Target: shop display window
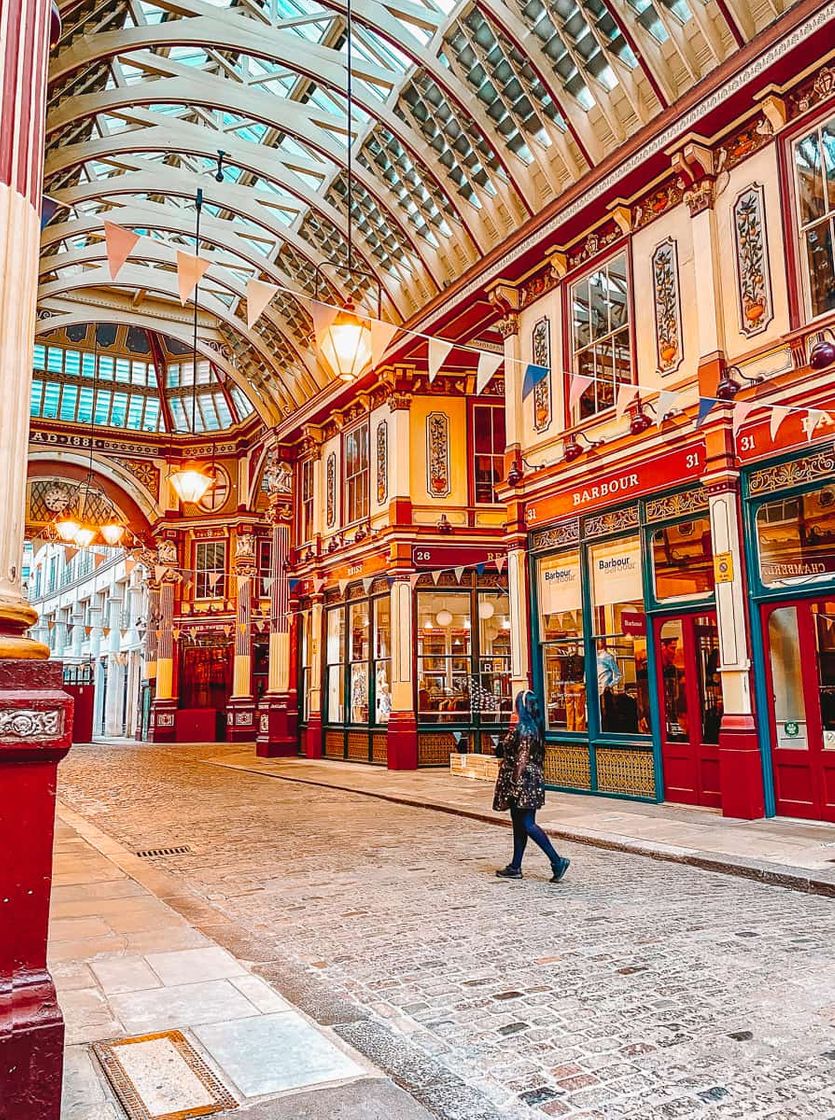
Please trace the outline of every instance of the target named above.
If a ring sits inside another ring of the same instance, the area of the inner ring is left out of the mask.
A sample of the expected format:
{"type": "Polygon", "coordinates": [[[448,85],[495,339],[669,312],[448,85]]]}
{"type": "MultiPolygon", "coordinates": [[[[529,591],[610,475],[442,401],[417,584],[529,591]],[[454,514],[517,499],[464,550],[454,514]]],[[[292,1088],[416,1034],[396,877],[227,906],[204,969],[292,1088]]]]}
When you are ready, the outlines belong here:
{"type": "Polygon", "coordinates": [[[812,612],[815,625],[817,660],[818,693],[820,701],[823,746],[824,750],[835,750],[835,600],[825,600],[812,604],[812,612]]]}
{"type": "Polygon", "coordinates": [[[783,749],[808,750],[807,717],[803,681],[803,674],[799,655],[800,639],[798,609],[794,605],[775,608],[768,618],[768,645],[774,701],[774,710],[777,733],[777,746],[783,749]]]}
{"type": "Polygon", "coordinates": [[[367,518],[369,510],[369,469],[368,446],[368,423],[363,423],[345,436],[345,501],[346,525],[367,518]]]}
{"type": "Polygon", "coordinates": [[[600,728],[603,733],[620,734],[650,734],[650,725],[647,644],[647,622],[643,600],[640,539],[636,536],[593,545],[589,550],[592,611],[592,636],[595,652],[600,728]]]}
{"type": "Polygon", "coordinates": [[[326,678],[327,700],[327,719],[329,723],[343,723],[345,718],[345,657],[346,651],[345,610],[343,605],[326,610],[326,678]]]}
{"type": "Polygon", "coordinates": [[[546,724],[549,730],[577,731],[585,732],[588,725],[580,563],[579,551],[573,551],[543,558],[538,561],[537,572],[540,647],[542,662],[546,724]]]}
{"type": "Polygon", "coordinates": [[[572,420],[580,420],[614,406],[618,386],[633,382],[632,367],[627,260],[626,254],[619,254],[575,283],[571,289],[573,372],[594,380],[580,398],[577,415],[572,420]]]}
{"type": "Polygon", "coordinates": [[[510,641],[509,600],[506,592],[498,590],[479,590],[474,597],[470,591],[418,591],[417,600],[417,639],[418,719],[424,722],[471,721],[476,716],[488,723],[500,722],[510,710],[510,641]],[[473,605],[477,627],[473,630],[473,605]]]}
{"type": "Polygon", "coordinates": [[[363,724],[368,722],[369,706],[369,690],[368,669],[370,634],[369,604],[367,600],[351,603],[348,608],[349,616],[349,663],[350,711],[349,722],[353,724],[363,724]]]}
{"type": "Polygon", "coordinates": [[[791,499],[778,499],[764,503],[757,511],[756,518],[760,579],[765,586],[774,587],[804,584],[816,579],[832,578],[835,573],[835,487],[825,486],[791,499]]]}
{"type": "Polygon", "coordinates": [[[794,144],[793,153],[800,239],[800,251],[806,282],[808,311],[813,318],[835,309],[835,117],[809,132],[794,144]]]}
{"type": "Polygon", "coordinates": [[[391,639],[391,601],[387,596],[374,601],[374,670],[375,692],[375,723],[380,724],[388,724],[392,705],[390,677],[391,639]]]}
{"type": "Polygon", "coordinates": [[[715,586],[710,524],[708,517],[704,517],[667,526],[653,531],[651,538],[651,547],[655,598],[659,601],[698,599],[712,594],[715,586]]]}

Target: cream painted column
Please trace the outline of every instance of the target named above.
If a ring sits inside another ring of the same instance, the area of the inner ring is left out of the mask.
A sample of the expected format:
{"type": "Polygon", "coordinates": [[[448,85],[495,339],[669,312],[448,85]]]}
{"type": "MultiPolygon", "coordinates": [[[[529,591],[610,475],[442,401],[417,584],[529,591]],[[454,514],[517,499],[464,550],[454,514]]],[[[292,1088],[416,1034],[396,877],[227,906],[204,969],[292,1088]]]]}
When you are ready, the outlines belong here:
{"type": "Polygon", "coordinates": [[[157,670],[158,638],[160,599],[160,588],[158,582],[148,579],[146,589],[145,644],[143,664],[145,679],[150,682],[156,679],[157,670]]]}
{"type": "Polygon", "coordinates": [[[43,0],[13,0],[0,6],[0,235],[0,402],[3,420],[0,426],[0,476],[3,480],[3,501],[0,507],[0,657],[48,659],[49,647],[23,634],[38,616],[24,597],[20,580],[24,535],[30,402],[40,239],[40,223],[50,6],[43,0]]]}
{"type": "Polygon", "coordinates": [[[159,590],[159,619],[156,632],[157,642],[156,677],[157,683],[155,701],[169,701],[173,699],[173,664],[174,648],[173,644],[174,582],[170,577],[164,577],[159,590]]]}
{"type": "Polygon", "coordinates": [[[413,635],[413,604],[414,594],[412,584],[415,577],[395,578],[390,591],[391,609],[391,684],[392,707],[389,718],[387,740],[387,764],[390,769],[416,769],[418,764],[418,742],[414,692],[413,665],[414,642],[413,635]]]}
{"type": "Polygon", "coordinates": [[[395,392],[389,397],[389,410],[388,468],[389,474],[389,519],[391,524],[408,524],[411,520],[411,449],[410,412],[411,398],[407,393],[395,392]]]}
{"type": "Polygon", "coordinates": [[[721,271],[717,226],[714,208],[714,183],[712,177],[702,179],[683,194],[690,211],[693,249],[694,271],[697,278],[696,297],[698,352],[700,364],[724,354],[725,344],[721,271]]]}
{"type": "Polygon", "coordinates": [[[529,607],[530,597],[527,562],[527,552],[524,548],[516,547],[508,551],[507,564],[508,591],[510,604],[511,674],[511,688],[514,699],[519,691],[530,688],[531,674],[529,632],[529,607]]]}
{"type": "Polygon", "coordinates": [[[726,714],[749,716],[753,710],[750,683],[750,661],[748,653],[745,588],[743,578],[744,568],[738,510],[736,478],[713,480],[707,478],[702,481],[708,487],[713,556],[722,558],[724,579],[716,584],[715,592],[721,657],[720,669],[724,710],[726,714]]]}
{"type": "Polygon", "coordinates": [[[104,733],[109,736],[122,735],[122,699],[124,695],[124,669],[119,661],[120,639],[120,629],[123,601],[121,597],[111,593],[108,604],[108,619],[109,633],[105,644],[109,651],[107,662],[107,684],[105,702],[104,733]]]}

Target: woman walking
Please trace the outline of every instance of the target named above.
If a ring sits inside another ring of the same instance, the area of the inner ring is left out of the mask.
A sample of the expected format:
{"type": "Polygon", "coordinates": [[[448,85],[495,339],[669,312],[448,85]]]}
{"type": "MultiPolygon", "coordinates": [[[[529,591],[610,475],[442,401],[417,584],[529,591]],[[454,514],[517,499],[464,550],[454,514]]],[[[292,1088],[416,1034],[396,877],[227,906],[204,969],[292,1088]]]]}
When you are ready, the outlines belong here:
{"type": "Polygon", "coordinates": [[[532,839],[543,851],[550,861],[553,872],[551,882],[559,883],[568,869],[570,860],[559,855],[542,829],[535,821],[536,810],[543,806],[545,798],[543,769],[545,752],[543,719],[536,696],[532,691],[519,691],[515,702],[517,721],[502,741],[496,753],[501,758],[492,809],[499,811],[510,810],[513,827],[514,850],[511,863],[495,873],[499,878],[522,879],[521,865],[528,839],[532,839]]]}

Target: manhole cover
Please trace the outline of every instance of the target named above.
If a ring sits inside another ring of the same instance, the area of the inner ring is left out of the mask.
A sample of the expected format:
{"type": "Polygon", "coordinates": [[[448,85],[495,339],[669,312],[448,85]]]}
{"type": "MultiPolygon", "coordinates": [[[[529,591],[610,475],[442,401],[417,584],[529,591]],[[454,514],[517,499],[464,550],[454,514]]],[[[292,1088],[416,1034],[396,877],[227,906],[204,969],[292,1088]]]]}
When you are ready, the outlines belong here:
{"type": "Polygon", "coordinates": [[[93,1049],[130,1120],[190,1120],[237,1108],[238,1103],[207,1066],[179,1030],[169,1031],[113,1040],[94,1044],[93,1049]]]}

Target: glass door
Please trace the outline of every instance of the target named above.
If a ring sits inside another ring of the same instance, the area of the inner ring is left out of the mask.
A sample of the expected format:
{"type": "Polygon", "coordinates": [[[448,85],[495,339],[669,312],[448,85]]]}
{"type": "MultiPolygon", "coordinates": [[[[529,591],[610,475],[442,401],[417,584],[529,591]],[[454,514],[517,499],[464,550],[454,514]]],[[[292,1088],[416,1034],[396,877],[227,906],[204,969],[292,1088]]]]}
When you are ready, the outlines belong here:
{"type": "Polygon", "coordinates": [[[657,683],[661,718],[661,740],[665,800],[711,807],[720,807],[719,754],[718,749],[720,725],[723,711],[721,685],[719,674],[719,640],[715,611],[658,618],[655,625],[657,683]]]}
{"type": "Polygon", "coordinates": [[[835,600],[816,600],[763,606],[763,614],[771,738],[776,808],[778,814],[805,818],[835,821],[835,600]]]}

